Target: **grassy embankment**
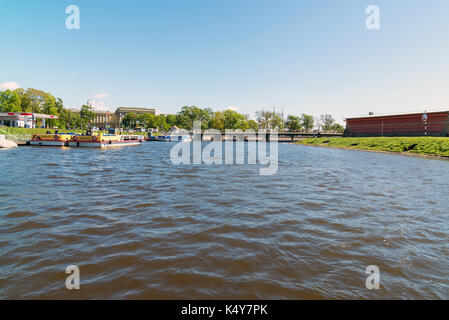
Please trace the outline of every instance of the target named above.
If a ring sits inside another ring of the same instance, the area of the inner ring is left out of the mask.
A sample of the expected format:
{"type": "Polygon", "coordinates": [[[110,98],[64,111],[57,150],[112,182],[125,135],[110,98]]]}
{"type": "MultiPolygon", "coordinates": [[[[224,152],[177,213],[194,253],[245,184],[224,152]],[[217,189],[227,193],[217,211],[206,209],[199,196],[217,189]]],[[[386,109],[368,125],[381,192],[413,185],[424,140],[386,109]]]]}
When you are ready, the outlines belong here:
{"type": "Polygon", "coordinates": [[[449,157],[449,138],[439,137],[378,137],[356,138],[349,138],[316,138],[304,139],[297,142],[298,144],[315,146],[319,146],[335,148],[340,148],[357,150],[376,151],[398,153],[412,155],[419,155],[441,157],[449,157]]]}
{"type": "MultiPolygon", "coordinates": [[[[0,128],[0,134],[17,135],[27,135],[40,134],[44,134],[49,130],[53,133],[54,133],[54,129],[33,128],[23,128],[7,127],[4,127],[0,128]]],[[[78,130],[70,130],[70,132],[82,133],[84,131],[78,130]]],[[[66,132],[63,130],[58,130],[61,132],[66,132]]]]}

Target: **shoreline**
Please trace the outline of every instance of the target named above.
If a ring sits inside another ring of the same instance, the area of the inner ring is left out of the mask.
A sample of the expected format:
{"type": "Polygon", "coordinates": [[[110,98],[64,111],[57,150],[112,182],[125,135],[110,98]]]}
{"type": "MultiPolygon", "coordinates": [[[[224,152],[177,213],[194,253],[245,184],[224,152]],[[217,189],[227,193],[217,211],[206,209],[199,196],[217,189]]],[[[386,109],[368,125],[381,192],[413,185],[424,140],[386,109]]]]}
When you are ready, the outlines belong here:
{"type": "Polygon", "coordinates": [[[290,144],[302,146],[311,147],[318,147],[323,148],[356,151],[378,153],[396,155],[411,157],[417,158],[421,158],[430,160],[434,160],[449,161],[449,156],[441,156],[426,154],[422,154],[406,152],[400,152],[380,150],[374,150],[358,148],[353,148],[341,146],[331,146],[324,144],[307,144],[295,142],[290,144]]]}

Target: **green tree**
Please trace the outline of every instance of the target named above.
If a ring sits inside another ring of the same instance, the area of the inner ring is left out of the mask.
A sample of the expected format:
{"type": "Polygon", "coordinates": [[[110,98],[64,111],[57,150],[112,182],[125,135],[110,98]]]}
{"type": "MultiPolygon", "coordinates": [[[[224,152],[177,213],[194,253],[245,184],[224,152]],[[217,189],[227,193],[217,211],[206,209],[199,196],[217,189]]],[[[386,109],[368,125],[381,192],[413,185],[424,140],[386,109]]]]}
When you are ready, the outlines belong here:
{"type": "Polygon", "coordinates": [[[84,129],[87,127],[88,121],[85,119],[81,117],[79,113],[72,113],[70,119],[71,128],[72,127],[78,129],[84,129]]]}
{"type": "Polygon", "coordinates": [[[302,128],[301,118],[297,116],[291,115],[290,114],[287,118],[286,125],[287,129],[292,132],[300,131],[302,128]]]}
{"type": "Polygon", "coordinates": [[[269,130],[270,128],[272,116],[273,112],[264,110],[257,110],[256,113],[256,118],[260,128],[262,129],[269,130]]]}
{"type": "Polygon", "coordinates": [[[159,130],[164,131],[166,132],[170,130],[171,126],[167,123],[166,118],[167,117],[163,114],[159,114],[161,115],[156,116],[156,122],[158,125],[159,130]]]}
{"type": "Polygon", "coordinates": [[[322,126],[322,129],[326,132],[331,132],[335,123],[335,119],[329,114],[325,114],[320,116],[320,122],[322,126]]]}
{"type": "Polygon", "coordinates": [[[343,133],[345,129],[341,124],[337,123],[336,123],[334,124],[333,124],[331,132],[332,131],[336,133],[343,133]]]}
{"type": "Polygon", "coordinates": [[[26,106],[27,111],[35,113],[45,113],[44,109],[45,105],[48,100],[50,95],[47,93],[41,90],[30,88],[25,92],[26,106]]]}
{"type": "Polygon", "coordinates": [[[214,113],[209,122],[209,123],[208,127],[222,131],[225,129],[224,116],[223,112],[221,111],[216,111],[218,112],[214,112],[214,113]]]}
{"type": "Polygon", "coordinates": [[[156,128],[157,126],[155,125],[156,123],[155,115],[148,113],[142,113],[144,114],[139,114],[135,116],[136,122],[136,124],[138,120],[139,124],[138,126],[146,128],[156,128]]]}
{"type": "Polygon", "coordinates": [[[82,105],[80,109],[80,116],[81,118],[86,120],[88,123],[92,121],[94,119],[95,115],[91,106],[87,105],[82,105]]]}
{"type": "Polygon", "coordinates": [[[256,118],[259,125],[259,128],[266,130],[274,129],[283,130],[284,128],[284,121],[281,114],[275,112],[273,111],[259,110],[257,111],[256,112],[256,118]]]}
{"type": "Polygon", "coordinates": [[[122,125],[127,128],[135,128],[135,125],[138,117],[137,114],[133,113],[127,113],[122,119],[122,125]]]}
{"type": "Polygon", "coordinates": [[[247,120],[248,126],[248,128],[253,130],[257,132],[259,128],[259,127],[258,123],[254,120],[249,120],[248,122],[247,120]]]}
{"type": "Polygon", "coordinates": [[[271,119],[270,124],[270,128],[272,129],[276,129],[280,131],[284,130],[284,121],[280,115],[275,113],[273,113],[271,119]]]}
{"type": "Polygon", "coordinates": [[[312,115],[308,115],[303,113],[301,116],[301,123],[303,128],[304,128],[306,132],[308,132],[312,130],[314,126],[314,118],[312,115]]]}
{"type": "Polygon", "coordinates": [[[202,109],[195,106],[184,106],[178,114],[179,126],[182,128],[190,130],[193,128],[193,121],[201,121],[202,129],[207,129],[208,127],[209,121],[213,115],[213,111],[210,108],[202,109]]]}
{"type": "Polygon", "coordinates": [[[174,126],[178,126],[179,128],[178,120],[177,116],[172,114],[167,114],[166,117],[166,121],[168,126],[170,126],[170,128],[174,126]]]}
{"type": "Polygon", "coordinates": [[[17,90],[12,91],[8,89],[8,90],[4,91],[0,91],[0,110],[3,112],[21,112],[21,96],[17,90]]]}
{"type": "Polygon", "coordinates": [[[245,121],[245,116],[235,111],[231,110],[228,109],[223,112],[223,120],[224,128],[227,129],[233,129],[233,130],[237,129],[246,130],[247,126],[248,126],[246,120],[245,121]]]}

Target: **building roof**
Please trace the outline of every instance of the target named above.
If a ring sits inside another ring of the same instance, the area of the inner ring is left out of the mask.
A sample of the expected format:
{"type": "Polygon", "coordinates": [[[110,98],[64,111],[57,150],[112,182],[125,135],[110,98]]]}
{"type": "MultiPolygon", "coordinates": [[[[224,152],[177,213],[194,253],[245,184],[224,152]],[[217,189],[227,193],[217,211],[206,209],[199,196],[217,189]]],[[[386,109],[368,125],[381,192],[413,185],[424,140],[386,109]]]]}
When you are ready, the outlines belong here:
{"type": "Polygon", "coordinates": [[[157,109],[153,108],[148,108],[130,107],[119,107],[116,111],[117,113],[121,113],[125,112],[130,113],[155,113],[157,109]]]}
{"type": "Polygon", "coordinates": [[[364,116],[352,117],[344,118],[345,120],[362,119],[382,118],[386,117],[403,116],[415,116],[419,115],[419,116],[425,113],[430,114],[449,113],[449,109],[444,109],[446,110],[434,111],[429,111],[405,113],[399,113],[383,114],[364,116]]]}
{"type": "Polygon", "coordinates": [[[0,113],[0,116],[3,117],[32,117],[37,118],[54,119],[58,119],[59,117],[60,116],[46,114],[42,114],[25,112],[9,112],[7,113],[0,113]]]}

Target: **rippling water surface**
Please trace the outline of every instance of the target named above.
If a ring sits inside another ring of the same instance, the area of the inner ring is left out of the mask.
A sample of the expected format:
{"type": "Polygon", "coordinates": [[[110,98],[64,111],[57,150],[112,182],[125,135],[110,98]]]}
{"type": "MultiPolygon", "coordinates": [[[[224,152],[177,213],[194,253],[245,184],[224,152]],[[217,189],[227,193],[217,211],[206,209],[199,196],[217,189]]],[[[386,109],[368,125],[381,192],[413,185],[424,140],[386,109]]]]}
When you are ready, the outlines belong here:
{"type": "Polygon", "coordinates": [[[170,143],[153,143],[111,150],[25,147],[13,150],[0,150],[0,298],[75,298],[202,299],[225,298],[238,299],[385,298],[449,298],[449,162],[373,153],[326,149],[285,144],[279,146],[279,170],[275,176],[260,176],[257,165],[172,165],[169,159],[170,143]],[[76,264],[81,269],[81,290],[71,292],[65,288],[66,266],[76,264]],[[381,290],[367,290],[365,268],[370,265],[378,265],[381,272],[381,290]]]}

